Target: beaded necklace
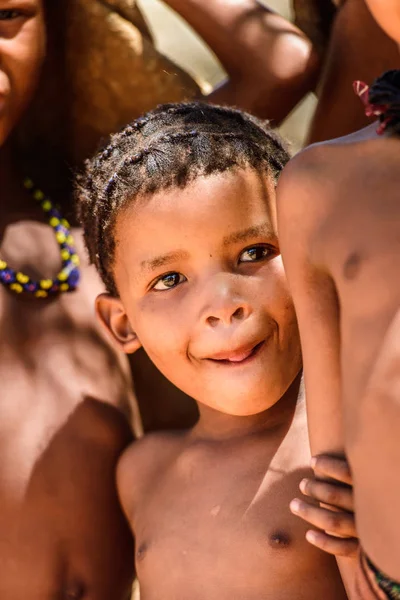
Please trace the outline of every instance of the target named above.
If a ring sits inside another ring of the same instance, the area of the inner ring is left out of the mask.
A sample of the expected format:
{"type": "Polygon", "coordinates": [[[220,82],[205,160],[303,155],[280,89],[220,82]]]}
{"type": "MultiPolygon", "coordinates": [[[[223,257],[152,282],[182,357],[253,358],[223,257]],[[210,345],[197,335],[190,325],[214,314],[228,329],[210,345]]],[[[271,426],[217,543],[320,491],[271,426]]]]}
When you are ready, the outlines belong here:
{"type": "Polygon", "coordinates": [[[53,228],[56,239],[60,249],[62,268],[54,279],[43,279],[35,281],[25,274],[10,267],[5,261],[0,259],[0,283],[16,294],[25,294],[44,299],[65,292],[73,291],[78,287],[80,279],[79,258],[74,247],[74,240],[70,232],[70,226],[67,220],[63,218],[59,211],[40,189],[36,188],[32,180],[26,179],[23,186],[30,192],[34,199],[41,207],[48,218],[49,225],[53,228]]]}

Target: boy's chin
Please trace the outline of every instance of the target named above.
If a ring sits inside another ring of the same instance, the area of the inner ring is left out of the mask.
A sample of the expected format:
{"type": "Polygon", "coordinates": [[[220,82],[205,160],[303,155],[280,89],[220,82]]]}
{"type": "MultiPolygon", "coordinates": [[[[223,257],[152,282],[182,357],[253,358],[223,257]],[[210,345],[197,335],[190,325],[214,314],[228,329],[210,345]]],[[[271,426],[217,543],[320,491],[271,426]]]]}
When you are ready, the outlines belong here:
{"type": "Polygon", "coordinates": [[[213,409],[228,416],[239,417],[252,417],[263,413],[271,409],[279,400],[280,398],[265,400],[265,397],[261,399],[260,398],[248,399],[244,402],[243,397],[236,399],[232,397],[226,399],[226,401],[220,400],[214,404],[207,402],[205,403],[208,407],[213,409]]]}

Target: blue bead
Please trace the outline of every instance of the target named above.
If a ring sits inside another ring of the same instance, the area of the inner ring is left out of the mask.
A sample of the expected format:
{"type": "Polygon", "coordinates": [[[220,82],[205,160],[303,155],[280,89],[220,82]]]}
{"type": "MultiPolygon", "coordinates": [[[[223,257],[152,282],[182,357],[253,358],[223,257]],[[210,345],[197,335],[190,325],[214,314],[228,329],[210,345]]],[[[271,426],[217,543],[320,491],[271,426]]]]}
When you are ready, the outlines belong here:
{"type": "Polygon", "coordinates": [[[74,268],[71,272],[68,278],[67,282],[71,287],[75,287],[79,284],[80,278],[80,272],[78,268],[74,268]]]}

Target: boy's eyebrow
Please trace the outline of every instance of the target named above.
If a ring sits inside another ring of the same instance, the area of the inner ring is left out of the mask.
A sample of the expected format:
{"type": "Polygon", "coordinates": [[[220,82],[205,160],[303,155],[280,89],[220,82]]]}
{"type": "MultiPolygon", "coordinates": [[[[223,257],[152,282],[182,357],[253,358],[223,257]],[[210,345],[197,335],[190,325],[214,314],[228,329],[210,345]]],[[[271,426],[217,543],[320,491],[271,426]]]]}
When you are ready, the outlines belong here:
{"type": "Polygon", "coordinates": [[[235,232],[223,238],[223,245],[228,245],[236,243],[241,241],[245,241],[251,238],[261,236],[265,236],[273,239],[277,239],[276,233],[273,230],[270,223],[267,222],[263,224],[258,226],[253,226],[240,231],[235,232]]]}
{"type": "Polygon", "coordinates": [[[165,254],[157,256],[151,259],[145,260],[141,262],[141,269],[150,271],[166,265],[173,262],[184,259],[188,258],[189,253],[184,251],[174,251],[165,254]]]}

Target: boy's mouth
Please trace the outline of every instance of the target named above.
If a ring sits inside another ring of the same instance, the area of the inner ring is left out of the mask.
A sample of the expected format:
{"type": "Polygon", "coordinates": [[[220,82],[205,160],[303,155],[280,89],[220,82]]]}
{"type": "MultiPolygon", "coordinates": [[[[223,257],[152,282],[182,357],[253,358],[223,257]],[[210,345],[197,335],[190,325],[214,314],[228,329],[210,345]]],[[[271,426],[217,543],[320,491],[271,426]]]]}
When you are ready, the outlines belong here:
{"type": "Polygon", "coordinates": [[[256,356],[264,345],[265,341],[264,340],[254,345],[250,346],[244,346],[235,350],[224,352],[218,353],[207,359],[217,363],[228,365],[241,365],[248,362],[256,356]]]}

